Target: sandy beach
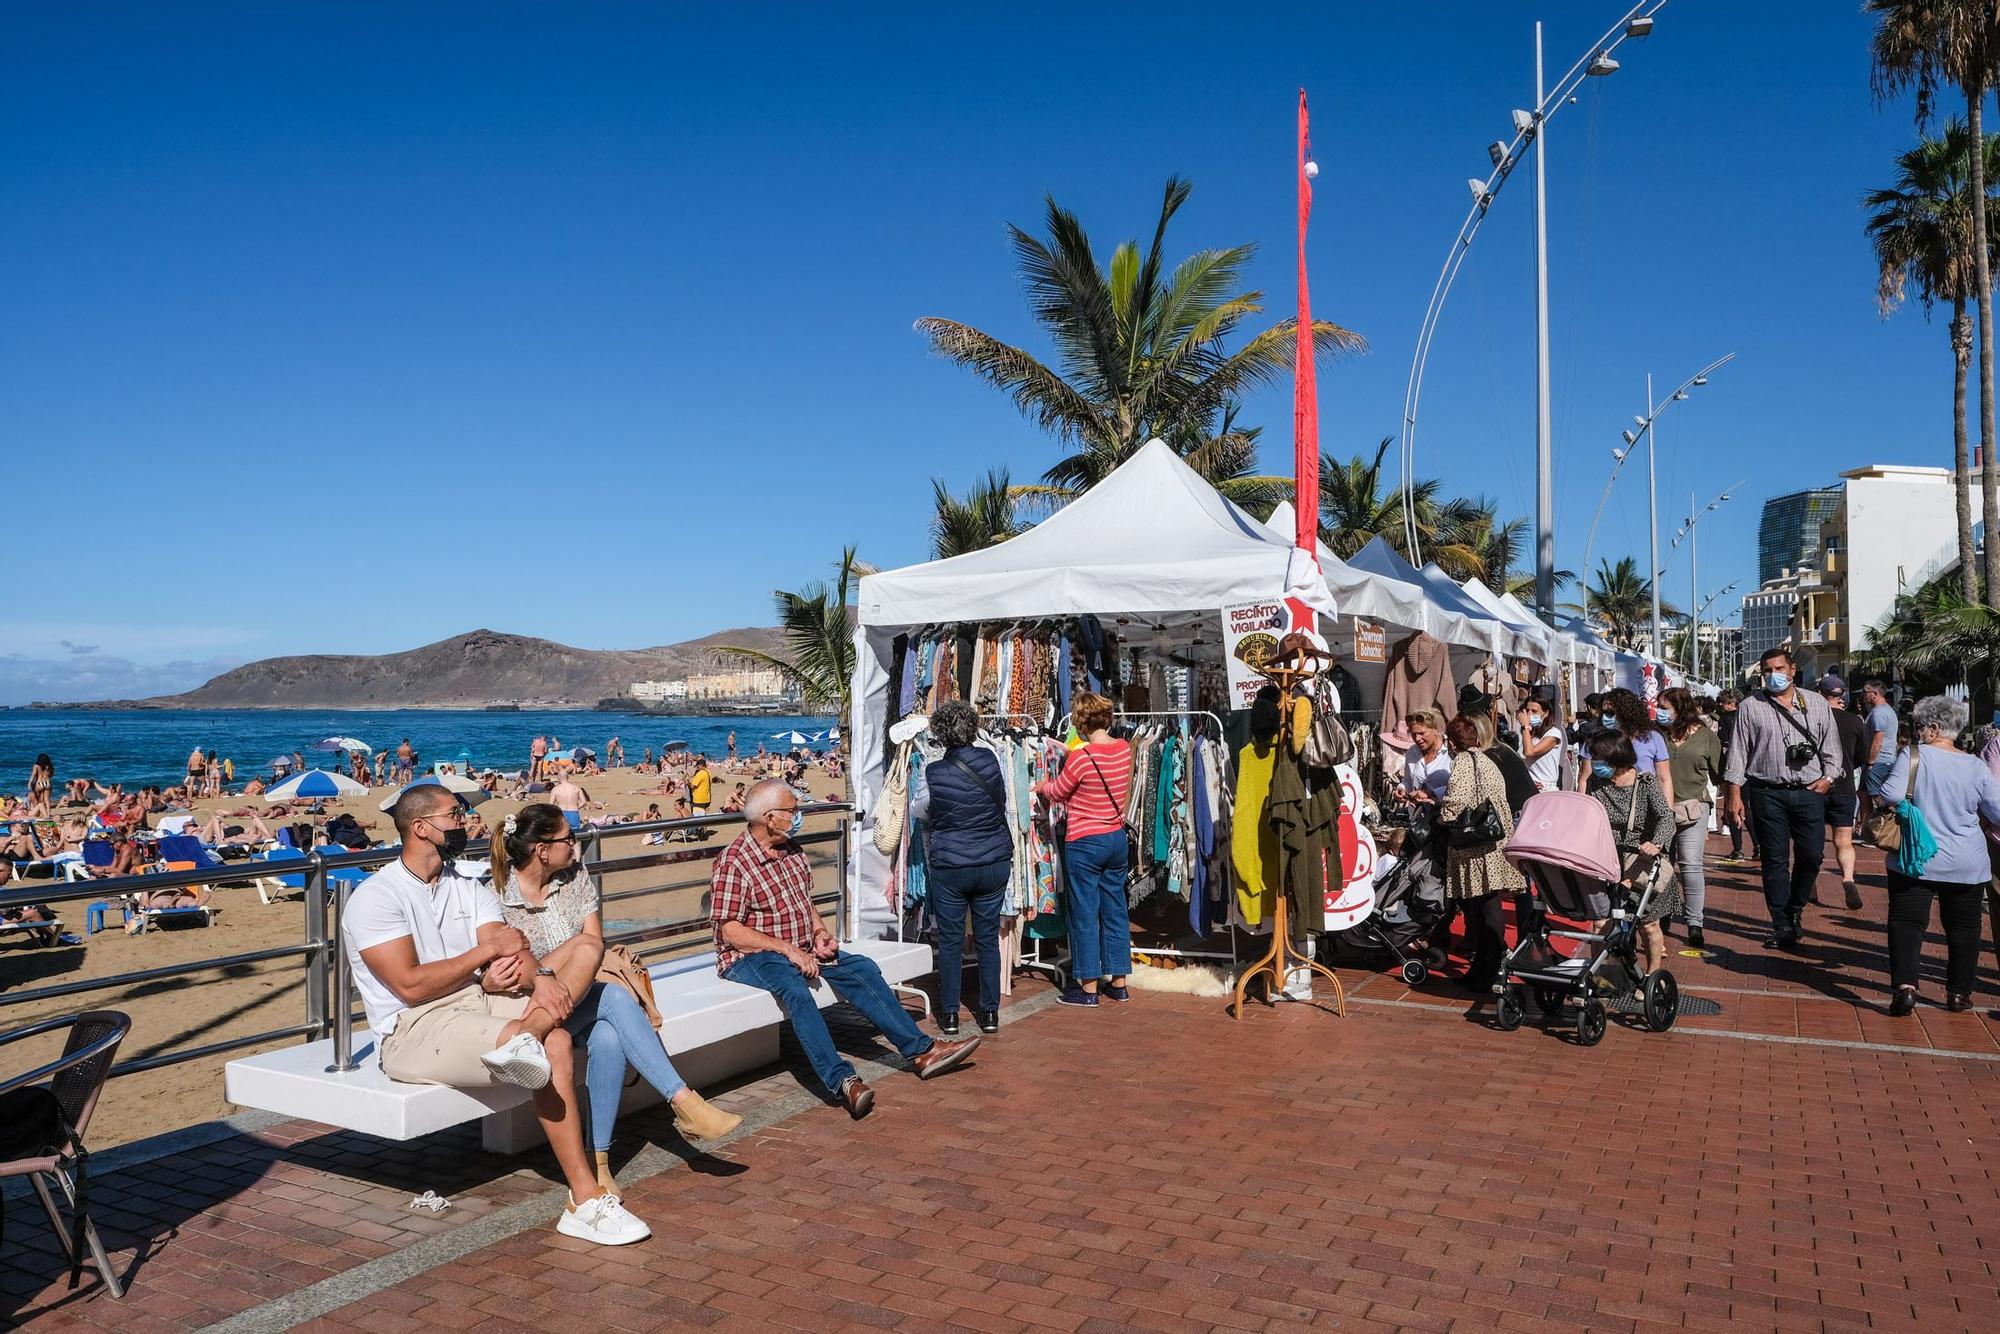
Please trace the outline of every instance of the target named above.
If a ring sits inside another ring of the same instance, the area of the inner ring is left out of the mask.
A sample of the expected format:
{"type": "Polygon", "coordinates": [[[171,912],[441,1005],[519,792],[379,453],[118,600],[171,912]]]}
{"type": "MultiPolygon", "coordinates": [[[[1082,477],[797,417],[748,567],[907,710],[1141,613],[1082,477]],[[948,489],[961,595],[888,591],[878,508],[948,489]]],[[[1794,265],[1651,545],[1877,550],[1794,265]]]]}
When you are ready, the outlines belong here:
{"type": "MultiPolygon", "coordinates": [[[[303,960],[283,959],[7,1007],[0,1027],[15,1028],[43,1017],[97,1008],[124,1010],[134,1022],[119,1059],[133,1060],[306,1021],[303,960]]],[[[265,905],[247,883],[218,890],[213,901],[223,908],[211,927],[156,930],[134,938],[114,929],[83,937],[85,902],[61,905],[61,917],[84,944],[43,948],[12,940],[0,944],[0,985],[7,993],[216,957],[304,943],[304,914],[296,899],[265,905]]],[[[223,1099],[223,1064],[246,1051],[237,1051],[114,1079],[97,1110],[90,1137],[94,1149],[168,1131],[240,1111],[223,1099]]],[[[607,929],[684,919],[698,915],[711,861],[705,856],[687,863],[615,873],[601,883],[607,893],[656,885],[652,892],[606,906],[607,929]]],[[[661,778],[624,768],[580,780],[595,803],[587,814],[637,815],[656,800],[670,816],[673,798],[643,794],[661,778]]],[[[393,841],[393,828],[378,806],[395,788],[378,786],[367,795],[327,802],[327,817],[344,812],[373,823],[376,837],[393,841]]],[[[814,768],[804,782],[821,800],[843,800],[845,783],[814,768]]],[[[203,821],[217,809],[263,808],[261,799],[236,796],[195,803],[194,812],[203,821]]],[[[837,885],[831,845],[813,847],[818,887],[825,893],[837,885]]],[[[718,763],[712,768],[716,811],[745,774],[718,763]]],[[[672,850],[645,847],[641,838],[605,836],[606,857],[672,850]]],[[[11,1053],[5,1069],[18,1071],[55,1055],[54,1046],[11,1053]]],[[[493,825],[524,803],[498,798],[479,807],[493,825]]],[[[723,825],[700,847],[717,850],[735,833],[723,825]]],[[[808,820],[807,832],[834,828],[833,816],[808,820]]],[[[707,948],[705,936],[687,941],[687,949],[707,948]]]]}

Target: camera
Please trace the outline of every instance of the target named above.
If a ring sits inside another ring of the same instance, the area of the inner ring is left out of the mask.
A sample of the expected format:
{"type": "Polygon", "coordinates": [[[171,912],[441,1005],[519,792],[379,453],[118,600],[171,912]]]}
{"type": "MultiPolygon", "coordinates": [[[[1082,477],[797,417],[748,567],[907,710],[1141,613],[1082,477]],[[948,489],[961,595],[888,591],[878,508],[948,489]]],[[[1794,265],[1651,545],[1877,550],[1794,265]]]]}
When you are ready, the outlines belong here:
{"type": "Polygon", "coordinates": [[[1803,769],[1814,762],[1818,754],[1817,747],[1802,740],[1788,744],[1785,753],[1785,759],[1788,766],[1795,769],[1803,769]]]}

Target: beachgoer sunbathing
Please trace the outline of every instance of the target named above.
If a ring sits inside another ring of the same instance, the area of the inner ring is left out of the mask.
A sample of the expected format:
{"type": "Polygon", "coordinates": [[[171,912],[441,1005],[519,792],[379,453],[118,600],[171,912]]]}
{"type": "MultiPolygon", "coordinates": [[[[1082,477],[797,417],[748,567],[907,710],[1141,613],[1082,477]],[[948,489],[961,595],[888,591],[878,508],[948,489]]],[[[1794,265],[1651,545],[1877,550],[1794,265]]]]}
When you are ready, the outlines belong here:
{"type": "Polygon", "coordinates": [[[242,796],[257,796],[263,794],[266,790],[266,784],[259,778],[254,777],[244,785],[242,796]]]}
{"type": "Polygon", "coordinates": [[[8,864],[11,873],[11,861],[37,861],[41,856],[41,847],[30,822],[23,819],[14,822],[5,838],[0,840],[0,861],[8,864]]]}
{"type": "Polygon", "coordinates": [[[257,814],[241,813],[235,818],[248,818],[250,825],[224,824],[224,813],[218,811],[200,830],[203,842],[212,847],[231,846],[248,846],[271,842],[275,837],[257,814]]]}
{"type": "Polygon", "coordinates": [[[111,835],[114,851],[112,864],[92,874],[97,878],[116,878],[134,876],[144,873],[150,862],[150,854],[147,847],[121,831],[111,835]]]}
{"type": "MultiPolygon", "coordinates": [[[[39,922],[56,922],[55,912],[46,904],[20,904],[0,911],[0,920],[10,924],[27,924],[39,922]]],[[[8,889],[13,879],[13,866],[11,861],[0,860],[0,892],[8,889]]],[[[43,945],[52,946],[57,943],[57,929],[52,925],[44,930],[30,933],[43,945]]]]}

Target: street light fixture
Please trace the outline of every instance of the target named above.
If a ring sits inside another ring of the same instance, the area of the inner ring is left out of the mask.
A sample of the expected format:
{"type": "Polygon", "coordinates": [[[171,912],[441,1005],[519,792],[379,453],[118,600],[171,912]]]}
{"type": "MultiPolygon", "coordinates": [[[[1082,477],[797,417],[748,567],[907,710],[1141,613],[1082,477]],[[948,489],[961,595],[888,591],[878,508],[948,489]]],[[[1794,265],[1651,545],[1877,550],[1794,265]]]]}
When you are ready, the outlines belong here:
{"type": "Polygon", "coordinates": [[[1421,561],[1413,493],[1409,485],[1415,469],[1416,440],[1423,376],[1443,309],[1474,238],[1500,188],[1526,157],[1526,146],[1532,141],[1536,166],[1535,244],[1536,256],[1537,387],[1536,608],[1543,619],[1552,621],[1554,610],[1554,516],[1547,263],[1545,125],[1560,106],[1576,103],[1576,92],[1586,78],[1606,76],[1620,67],[1611,54],[1624,40],[1647,37],[1668,0],[1638,0],[1550,87],[1543,83],[1541,25],[1536,25],[1536,101],[1534,111],[1512,110],[1514,134],[1487,180],[1473,189],[1473,203],[1454,238],[1435,284],[1420,328],[1406,384],[1400,460],[1407,553],[1413,561],[1421,561]]]}
{"type": "MultiPolygon", "coordinates": [[[[1689,516],[1672,539],[1671,547],[1677,549],[1684,538],[1690,545],[1690,587],[1691,601],[1699,599],[1698,571],[1697,526],[1701,518],[1731,498],[1731,492],[1746,483],[1743,479],[1720,492],[1702,509],[1696,511],[1694,496],[1691,492],[1689,516]]],[[[1692,674],[1699,678],[1699,648],[1698,631],[1701,615],[1707,606],[1696,606],[1690,612],[1689,665],[1692,674]]],[[[1661,572],[1655,571],[1655,589],[1661,572]]]]}
{"type": "MultiPolygon", "coordinates": [[[[1730,353],[1705,366],[1664,399],[1655,403],[1652,397],[1652,381],[1648,374],[1648,415],[1633,417],[1637,432],[1622,432],[1628,446],[1634,445],[1642,434],[1648,443],[1649,475],[1649,521],[1651,540],[1651,558],[1649,569],[1654,570],[1652,596],[1652,633],[1655,650],[1662,646],[1659,606],[1658,573],[1659,567],[1654,428],[1659,418],[1670,404],[1687,399],[1689,388],[1705,386],[1711,374],[1734,359],[1735,353],[1730,353]]],[[[1601,497],[1589,531],[1581,577],[1590,578],[1590,560],[1594,550],[1594,539],[1604,508],[1624,462],[1630,457],[1632,449],[1614,450],[1615,464],[1601,497]]]]}

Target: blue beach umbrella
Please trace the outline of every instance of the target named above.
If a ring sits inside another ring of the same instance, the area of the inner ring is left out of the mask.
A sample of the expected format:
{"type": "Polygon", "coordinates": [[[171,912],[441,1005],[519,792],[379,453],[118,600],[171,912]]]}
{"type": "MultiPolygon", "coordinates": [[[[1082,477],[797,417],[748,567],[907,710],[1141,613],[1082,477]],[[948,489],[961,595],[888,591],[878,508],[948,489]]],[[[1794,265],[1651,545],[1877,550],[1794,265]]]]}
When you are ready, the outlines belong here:
{"type": "Polygon", "coordinates": [[[267,790],[263,795],[267,803],[300,799],[320,799],[366,794],[367,788],[342,774],[316,769],[303,772],[267,790]]]}

